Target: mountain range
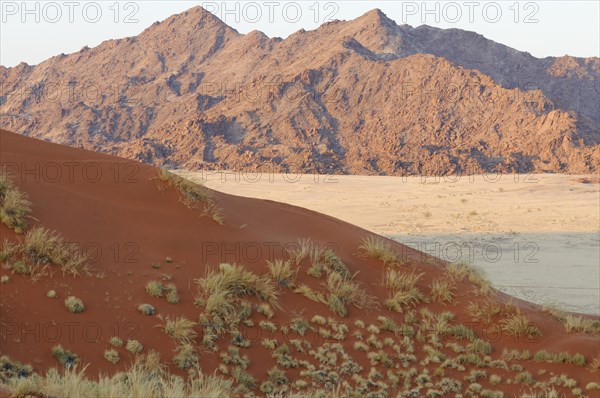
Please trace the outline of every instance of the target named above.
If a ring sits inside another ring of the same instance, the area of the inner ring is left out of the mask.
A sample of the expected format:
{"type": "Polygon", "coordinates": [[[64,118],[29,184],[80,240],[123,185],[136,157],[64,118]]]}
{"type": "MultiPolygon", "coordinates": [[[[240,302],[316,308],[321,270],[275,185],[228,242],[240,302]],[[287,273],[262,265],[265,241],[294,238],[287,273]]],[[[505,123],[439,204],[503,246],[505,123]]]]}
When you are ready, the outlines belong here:
{"type": "Polygon", "coordinates": [[[600,113],[600,58],[550,57],[539,59],[465,30],[398,25],[377,8],[352,21],[331,21],[312,31],[301,30],[284,39],[271,38],[258,31],[241,34],[199,6],[150,26],[138,36],[105,42],[94,48],[83,47],[78,53],[57,55],[35,66],[23,64],[10,68],[0,67],[0,127],[20,134],[172,168],[389,175],[488,172],[550,172],[587,173],[600,171],[600,113]]]}

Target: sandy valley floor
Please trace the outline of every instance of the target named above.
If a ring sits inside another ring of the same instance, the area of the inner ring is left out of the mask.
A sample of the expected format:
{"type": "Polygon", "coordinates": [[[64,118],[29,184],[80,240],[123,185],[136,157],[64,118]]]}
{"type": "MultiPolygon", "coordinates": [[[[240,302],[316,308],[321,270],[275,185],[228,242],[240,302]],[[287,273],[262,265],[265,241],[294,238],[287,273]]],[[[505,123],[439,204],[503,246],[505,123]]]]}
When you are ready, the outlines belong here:
{"type": "Polygon", "coordinates": [[[237,195],[281,201],[318,211],[336,217],[451,261],[467,261],[483,267],[497,287],[513,295],[539,303],[555,303],[574,311],[600,314],[600,184],[580,182],[591,176],[541,175],[466,176],[459,179],[408,177],[341,176],[226,173],[222,172],[200,173],[180,171],[180,175],[199,181],[216,190],[237,195]]]}

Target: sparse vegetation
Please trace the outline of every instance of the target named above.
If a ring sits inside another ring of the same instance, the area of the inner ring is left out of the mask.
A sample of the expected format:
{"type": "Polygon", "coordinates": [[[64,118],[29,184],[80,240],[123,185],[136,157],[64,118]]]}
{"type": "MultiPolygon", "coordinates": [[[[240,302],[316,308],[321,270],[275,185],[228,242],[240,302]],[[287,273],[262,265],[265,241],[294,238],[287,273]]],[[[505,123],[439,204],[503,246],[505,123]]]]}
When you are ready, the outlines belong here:
{"type": "Polygon", "coordinates": [[[303,295],[309,299],[316,302],[327,303],[327,301],[324,296],[321,292],[312,290],[309,286],[303,284],[301,286],[294,290],[294,292],[299,293],[303,295]]]}
{"type": "Polygon", "coordinates": [[[120,357],[116,349],[107,349],[106,351],[105,349],[104,355],[105,359],[114,364],[118,363],[120,361],[120,357]]]}
{"type": "Polygon", "coordinates": [[[143,303],[145,304],[140,304],[137,308],[142,314],[151,316],[152,314],[153,316],[156,312],[155,307],[149,304],[147,304],[143,303]]]}
{"type": "Polygon", "coordinates": [[[329,294],[327,300],[329,308],[337,315],[343,317],[347,316],[347,310],[346,306],[351,304],[358,308],[370,307],[374,306],[374,298],[367,295],[365,291],[358,286],[359,285],[351,280],[345,279],[342,275],[337,272],[331,272],[328,277],[326,284],[329,294]]]}
{"type": "Polygon", "coordinates": [[[46,295],[48,298],[52,298],[53,299],[58,297],[58,295],[56,291],[54,290],[49,290],[46,295]]]}
{"type": "Polygon", "coordinates": [[[518,312],[510,315],[500,321],[501,323],[502,330],[513,336],[521,336],[530,338],[541,335],[539,328],[531,323],[529,319],[524,315],[518,312]]]}
{"type": "Polygon", "coordinates": [[[31,275],[32,278],[37,279],[46,274],[46,268],[51,265],[59,266],[64,273],[76,276],[82,272],[88,272],[88,261],[87,256],[80,251],[77,245],[66,243],[64,239],[56,232],[50,231],[43,227],[34,227],[26,232],[23,241],[17,244],[9,242],[5,240],[3,245],[1,257],[7,268],[12,269],[13,272],[22,275],[31,275]]]}
{"type": "Polygon", "coordinates": [[[183,316],[181,316],[174,319],[166,318],[165,324],[162,326],[165,333],[175,341],[179,343],[188,344],[193,343],[197,335],[196,331],[193,329],[196,323],[190,320],[183,316]]]}
{"type": "Polygon", "coordinates": [[[487,279],[483,270],[465,263],[460,263],[456,264],[451,264],[447,270],[450,277],[456,281],[462,281],[466,278],[472,283],[478,286],[477,292],[482,295],[488,295],[491,291],[492,287],[490,282],[487,279]]]}
{"type": "Polygon", "coordinates": [[[203,397],[226,398],[230,397],[235,389],[232,382],[216,376],[205,375],[197,372],[192,373],[187,379],[166,372],[165,367],[161,365],[160,358],[156,352],[152,352],[147,355],[137,357],[135,363],[125,371],[109,376],[100,375],[97,379],[91,379],[83,367],[75,369],[70,367],[61,372],[56,369],[50,369],[45,376],[34,374],[25,367],[17,369],[24,369],[9,377],[2,378],[2,386],[13,396],[24,396],[28,395],[39,396],[74,397],[135,397],[158,398],[193,397],[203,397]]]}
{"type": "Polygon", "coordinates": [[[467,308],[467,313],[471,316],[474,321],[482,322],[486,323],[490,323],[495,316],[501,314],[502,310],[501,306],[496,302],[490,299],[489,299],[475,303],[471,302],[467,308]]]}
{"type": "Polygon", "coordinates": [[[146,292],[149,296],[153,297],[157,297],[159,298],[163,296],[163,291],[164,289],[162,283],[158,281],[151,281],[147,283],[146,288],[146,292]]]}
{"type": "Polygon", "coordinates": [[[413,272],[399,271],[388,269],[386,272],[384,285],[390,290],[390,297],[385,302],[386,307],[393,311],[402,312],[404,307],[409,306],[415,306],[418,302],[423,302],[427,300],[426,296],[418,289],[417,284],[418,280],[421,278],[422,274],[417,274],[413,272]]]}
{"type": "Polygon", "coordinates": [[[454,293],[455,287],[455,283],[451,280],[447,278],[441,279],[436,279],[432,282],[431,289],[431,297],[435,302],[442,303],[451,303],[454,299],[455,295],[454,293]]]}
{"type": "Polygon", "coordinates": [[[198,365],[198,358],[197,353],[195,349],[192,344],[184,344],[179,346],[175,350],[176,354],[173,358],[173,363],[180,369],[188,369],[194,367],[198,365]]]}
{"type": "Polygon", "coordinates": [[[141,353],[144,347],[143,346],[138,340],[127,340],[126,347],[125,345],[126,350],[134,354],[138,354],[141,353]]]}
{"type": "Polygon", "coordinates": [[[19,234],[24,232],[27,227],[27,218],[31,210],[31,203],[28,199],[27,195],[23,192],[15,185],[12,177],[3,169],[0,172],[0,221],[19,234]]]}
{"type": "Polygon", "coordinates": [[[285,261],[280,259],[277,259],[272,262],[268,260],[268,268],[270,272],[272,277],[278,285],[285,287],[290,288],[294,287],[294,283],[297,270],[292,270],[291,266],[293,261],[289,260],[285,261]]]}
{"type": "Polygon", "coordinates": [[[158,172],[156,179],[159,183],[159,188],[163,190],[166,185],[173,187],[179,192],[180,200],[187,208],[201,208],[204,214],[209,216],[216,222],[222,225],[224,222],[223,210],[216,205],[212,194],[210,190],[202,185],[190,181],[161,168],[158,172]]]}
{"type": "Polygon", "coordinates": [[[55,345],[52,350],[52,355],[60,364],[66,368],[70,368],[75,366],[79,361],[78,356],[70,351],[65,349],[60,345],[55,345]]]}
{"type": "Polygon", "coordinates": [[[71,312],[74,313],[79,313],[84,311],[85,310],[85,306],[82,300],[74,296],[70,296],[66,298],[64,303],[66,308],[71,312]]]}
{"type": "Polygon", "coordinates": [[[123,340],[120,338],[116,336],[114,336],[110,338],[109,342],[111,345],[115,347],[119,347],[123,346],[123,340]]]}
{"type": "Polygon", "coordinates": [[[369,237],[364,239],[362,244],[359,248],[366,252],[368,256],[372,257],[381,261],[386,265],[397,265],[401,263],[401,259],[393,250],[390,244],[386,242],[380,238],[369,237]]]}

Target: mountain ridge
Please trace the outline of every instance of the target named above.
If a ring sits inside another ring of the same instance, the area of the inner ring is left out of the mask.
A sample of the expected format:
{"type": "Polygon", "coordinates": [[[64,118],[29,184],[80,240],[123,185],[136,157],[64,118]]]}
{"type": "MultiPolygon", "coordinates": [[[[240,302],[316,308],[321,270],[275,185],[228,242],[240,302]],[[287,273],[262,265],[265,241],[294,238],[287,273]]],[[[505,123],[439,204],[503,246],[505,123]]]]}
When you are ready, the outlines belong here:
{"type": "Polygon", "coordinates": [[[354,20],[330,22],[312,31],[299,30],[285,39],[270,38],[259,31],[241,34],[199,6],[150,26],[136,37],[107,41],[94,48],[51,58],[35,66],[20,65],[0,71],[0,82],[4,88],[0,106],[0,127],[27,135],[171,167],[239,169],[253,171],[268,161],[275,171],[402,175],[406,174],[499,171],[588,173],[597,171],[599,150],[597,101],[600,61],[596,58],[536,58],[470,32],[397,24],[377,8],[354,20]],[[51,101],[52,86],[60,99],[51,101]]]}

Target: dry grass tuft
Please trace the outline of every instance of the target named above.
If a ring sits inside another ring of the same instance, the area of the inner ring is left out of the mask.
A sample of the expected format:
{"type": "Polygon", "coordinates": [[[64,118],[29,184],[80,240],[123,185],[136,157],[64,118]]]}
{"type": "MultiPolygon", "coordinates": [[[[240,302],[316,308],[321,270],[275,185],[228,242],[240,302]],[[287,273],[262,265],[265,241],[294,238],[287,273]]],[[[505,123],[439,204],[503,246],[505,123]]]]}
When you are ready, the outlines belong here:
{"type": "MultiPolygon", "coordinates": [[[[139,356],[131,367],[110,377],[100,374],[97,379],[90,379],[86,372],[86,367],[71,367],[61,372],[55,369],[50,369],[45,376],[30,374],[23,376],[16,375],[1,382],[2,386],[13,396],[40,396],[73,398],[84,397],[135,397],[158,398],[202,397],[229,398],[235,390],[232,382],[216,376],[205,375],[197,368],[186,378],[168,373],[163,366],[157,353],[152,351],[147,356],[139,356]]],[[[110,358],[114,360],[112,354],[110,358]]]]}
{"type": "Polygon", "coordinates": [[[538,327],[531,323],[529,319],[523,314],[519,312],[509,315],[500,321],[502,330],[507,333],[513,336],[520,337],[526,337],[530,338],[535,337],[541,335],[541,332],[538,327]]]}
{"type": "Polygon", "coordinates": [[[3,169],[0,172],[0,221],[2,222],[17,233],[23,233],[27,227],[27,223],[26,219],[31,211],[31,203],[28,199],[27,195],[23,192],[15,185],[11,176],[3,169]]]}
{"type": "Polygon", "coordinates": [[[201,184],[196,183],[169,172],[166,169],[160,168],[156,179],[160,183],[159,188],[163,190],[165,186],[170,186],[176,189],[180,195],[180,201],[187,207],[191,209],[196,208],[201,208],[204,214],[209,216],[216,222],[223,225],[224,221],[223,211],[215,204],[213,196],[210,190],[201,184]]]}
{"type": "Polygon", "coordinates": [[[291,267],[292,261],[290,260],[285,261],[277,258],[274,262],[268,261],[268,268],[272,277],[275,281],[275,282],[281,286],[290,288],[294,287],[294,282],[296,277],[297,269],[293,271],[291,267]]]}
{"type": "Polygon", "coordinates": [[[324,296],[321,292],[312,290],[309,286],[303,284],[293,291],[296,293],[299,293],[303,295],[311,300],[316,302],[327,303],[327,301],[324,296]]]}
{"type": "Polygon", "coordinates": [[[460,263],[456,264],[452,264],[448,267],[447,271],[451,279],[457,282],[462,281],[466,279],[477,286],[476,292],[482,295],[487,295],[491,293],[492,289],[491,282],[487,278],[483,270],[474,266],[469,265],[465,263],[460,263]]]}
{"type": "Polygon", "coordinates": [[[392,248],[391,245],[380,238],[370,237],[364,239],[362,244],[358,248],[366,252],[368,256],[377,259],[381,261],[386,265],[400,265],[402,262],[400,256],[395,253],[392,248]]]}
{"type": "Polygon", "coordinates": [[[336,272],[331,272],[328,276],[327,281],[325,285],[329,292],[327,302],[331,310],[337,315],[343,317],[347,316],[347,310],[346,306],[351,304],[358,308],[370,308],[376,305],[375,299],[372,297],[367,295],[365,291],[359,287],[357,283],[348,279],[336,272]]]}
{"type": "Polygon", "coordinates": [[[454,290],[456,290],[455,286],[455,282],[448,278],[443,278],[441,279],[436,279],[432,282],[431,287],[431,296],[434,301],[440,303],[450,303],[454,300],[455,296],[454,290]]]}
{"type": "MultiPolygon", "coordinates": [[[[165,324],[160,326],[168,336],[178,343],[183,344],[189,344],[194,342],[197,335],[196,331],[193,329],[196,323],[190,320],[183,316],[181,316],[174,319],[167,317],[165,321],[165,324]]],[[[162,318],[159,314],[158,318],[162,320],[162,318]]]]}

